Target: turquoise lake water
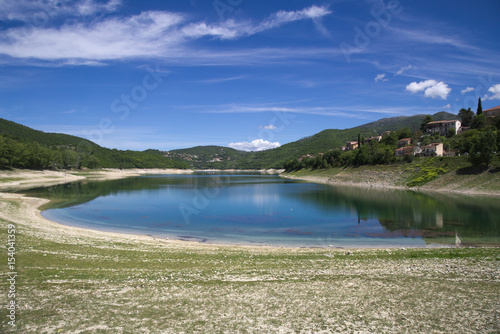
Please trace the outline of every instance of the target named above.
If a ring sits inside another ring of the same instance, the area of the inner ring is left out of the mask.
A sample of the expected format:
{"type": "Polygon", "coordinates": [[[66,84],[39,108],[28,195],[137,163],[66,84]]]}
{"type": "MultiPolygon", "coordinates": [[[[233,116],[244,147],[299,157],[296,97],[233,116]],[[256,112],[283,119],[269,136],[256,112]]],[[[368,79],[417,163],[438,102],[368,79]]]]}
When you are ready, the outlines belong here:
{"type": "Polygon", "coordinates": [[[441,245],[454,245],[457,235],[466,244],[489,244],[498,245],[500,241],[500,211],[499,200],[495,198],[474,198],[462,196],[433,195],[408,191],[378,190],[338,187],[288,180],[275,175],[245,174],[200,174],[196,175],[156,175],[108,181],[85,181],[31,190],[30,195],[49,198],[53,201],[42,213],[44,217],[63,224],[99,230],[120,232],[213,243],[316,247],[419,247],[441,245]]]}

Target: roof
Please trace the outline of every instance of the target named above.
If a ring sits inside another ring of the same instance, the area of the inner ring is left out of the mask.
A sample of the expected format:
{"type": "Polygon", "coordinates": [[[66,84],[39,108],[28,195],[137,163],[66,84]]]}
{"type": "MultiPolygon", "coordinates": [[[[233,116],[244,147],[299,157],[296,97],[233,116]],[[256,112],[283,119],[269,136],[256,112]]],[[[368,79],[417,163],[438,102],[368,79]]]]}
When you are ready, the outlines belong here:
{"type": "Polygon", "coordinates": [[[442,143],[431,143],[431,144],[424,146],[427,147],[436,147],[440,145],[442,145],[442,143]]]}
{"type": "Polygon", "coordinates": [[[438,124],[447,123],[456,122],[459,120],[443,120],[441,121],[436,121],[428,122],[427,125],[432,124],[438,124]]]}
{"type": "Polygon", "coordinates": [[[484,112],[499,111],[500,111],[500,106],[498,106],[485,110],[482,111],[484,112]]]}
{"type": "Polygon", "coordinates": [[[402,139],[398,140],[400,141],[407,141],[412,139],[410,138],[404,138],[402,139]]]}

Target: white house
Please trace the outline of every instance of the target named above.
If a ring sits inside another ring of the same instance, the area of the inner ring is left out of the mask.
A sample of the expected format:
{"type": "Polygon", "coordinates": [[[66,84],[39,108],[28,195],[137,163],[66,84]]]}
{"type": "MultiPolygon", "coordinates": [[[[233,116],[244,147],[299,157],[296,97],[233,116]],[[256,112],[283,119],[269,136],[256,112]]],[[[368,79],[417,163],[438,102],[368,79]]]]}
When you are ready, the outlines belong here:
{"type": "Polygon", "coordinates": [[[439,156],[443,156],[444,151],[442,143],[433,143],[424,147],[423,154],[429,156],[434,156],[432,155],[439,156]]]}
{"type": "Polygon", "coordinates": [[[460,130],[461,126],[461,122],[458,120],[453,120],[449,121],[436,121],[430,122],[426,124],[426,128],[428,133],[434,133],[439,132],[441,136],[446,136],[448,133],[449,129],[454,129],[455,135],[460,130]]]}

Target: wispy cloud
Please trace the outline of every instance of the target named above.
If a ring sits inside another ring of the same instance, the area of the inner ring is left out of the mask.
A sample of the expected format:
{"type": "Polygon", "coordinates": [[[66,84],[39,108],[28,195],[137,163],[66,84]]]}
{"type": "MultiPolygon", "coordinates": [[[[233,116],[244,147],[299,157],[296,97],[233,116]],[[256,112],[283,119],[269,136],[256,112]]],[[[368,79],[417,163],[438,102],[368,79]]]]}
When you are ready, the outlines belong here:
{"type": "Polygon", "coordinates": [[[200,106],[189,106],[189,110],[196,112],[220,114],[227,113],[235,114],[240,113],[288,113],[293,114],[316,115],[337,117],[350,118],[366,119],[368,114],[395,115],[409,115],[426,111],[421,109],[413,107],[397,106],[383,106],[375,107],[363,105],[340,106],[303,106],[297,107],[281,106],[278,104],[226,104],[228,105],[200,106]]]}
{"type": "Polygon", "coordinates": [[[460,38],[456,36],[444,35],[440,34],[439,30],[425,31],[417,29],[406,29],[398,27],[392,25],[387,28],[394,33],[400,38],[406,41],[406,42],[411,41],[420,43],[425,44],[444,45],[451,46],[462,49],[477,49],[477,47],[471,45],[465,42],[460,38]]]}
{"type": "Polygon", "coordinates": [[[472,87],[468,87],[464,89],[461,91],[461,93],[462,95],[475,90],[476,89],[472,87]]]}
{"type": "Polygon", "coordinates": [[[408,66],[403,67],[398,70],[394,75],[394,76],[398,76],[402,74],[412,68],[412,65],[408,65],[408,66]]]}
{"type": "Polygon", "coordinates": [[[104,3],[92,0],[72,1],[60,1],[42,0],[38,1],[26,0],[18,0],[14,1],[6,0],[0,0],[0,21],[22,21],[37,26],[43,26],[47,24],[49,19],[59,17],[63,15],[66,16],[77,17],[94,15],[100,13],[111,13],[121,6],[121,0],[110,0],[104,3]]]}
{"type": "MultiPolygon", "coordinates": [[[[97,21],[87,22],[80,20],[75,23],[67,23],[60,26],[39,26],[13,27],[0,33],[0,53],[15,58],[70,62],[74,64],[96,65],[108,60],[157,57],[180,60],[187,57],[208,56],[217,59],[217,54],[202,52],[195,54],[190,49],[190,41],[206,37],[222,39],[234,39],[248,36],[279,27],[290,22],[309,19],[317,19],[330,13],[327,7],[312,6],[298,11],[279,11],[261,22],[241,21],[229,20],[212,24],[201,22],[191,23],[184,14],[160,11],[145,11],[140,14],[126,17],[105,17],[97,21]]],[[[100,6],[90,0],[81,3],[73,10],[84,15],[90,15],[93,10],[111,10],[120,3],[113,0],[100,6]]]]}
{"type": "Polygon", "coordinates": [[[263,126],[259,126],[259,129],[272,130],[274,130],[278,128],[272,124],[268,124],[270,125],[263,126]]]}
{"type": "Polygon", "coordinates": [[[201,80],[195,81],[199,83],[210,84],[214,84],[228,82],[232,81],[239,80],[246,78],[246,76],[241,75],[239,76],[230,77],[222,78],[217,78],[211,79],[201,80]]]}
{"type": "Polygon", "coordinates": [[[384,72],[383,74],[379,74],[374,78],[375,82],[380,82],[380,81],[384,82],[389,80],[386,78],[386,74],[384,72]]]}

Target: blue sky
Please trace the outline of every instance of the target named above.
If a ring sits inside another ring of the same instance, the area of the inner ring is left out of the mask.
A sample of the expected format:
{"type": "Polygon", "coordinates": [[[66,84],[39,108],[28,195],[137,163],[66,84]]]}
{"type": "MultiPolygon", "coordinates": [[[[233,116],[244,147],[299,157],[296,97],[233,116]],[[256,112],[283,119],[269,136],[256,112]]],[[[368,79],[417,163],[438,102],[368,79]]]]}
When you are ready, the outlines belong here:
{"type": "Polygon", "coordinates": [[[500,0],[463,1],[387,0],[334,1],[186,0],[169,1],[93,0],[74,1],[66,0],[0,0],[0,117],[48,132],[61,132],[84,137],[108,148],[143,150],[150,148],[168,150],[203,145],[222,145],[247,150],[260,150],[279,146],[330,128],[348,128],[383,118],[403,115],[430,114],[443,110],[457,114],[461,107],[476,109],[478,96],[483,99],[483,110],[500,105],[500,0]]]}

